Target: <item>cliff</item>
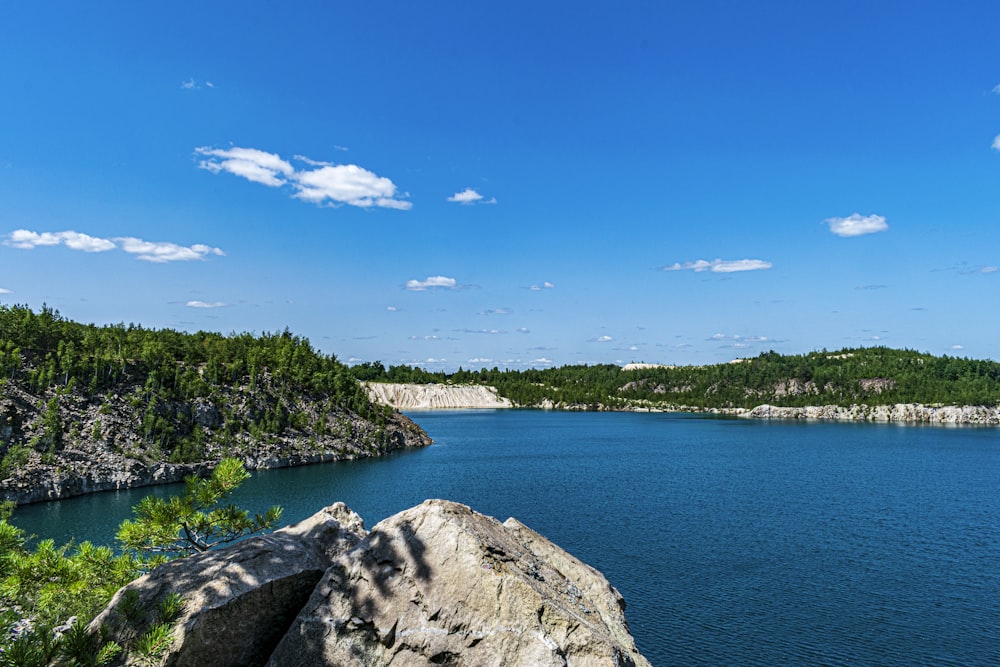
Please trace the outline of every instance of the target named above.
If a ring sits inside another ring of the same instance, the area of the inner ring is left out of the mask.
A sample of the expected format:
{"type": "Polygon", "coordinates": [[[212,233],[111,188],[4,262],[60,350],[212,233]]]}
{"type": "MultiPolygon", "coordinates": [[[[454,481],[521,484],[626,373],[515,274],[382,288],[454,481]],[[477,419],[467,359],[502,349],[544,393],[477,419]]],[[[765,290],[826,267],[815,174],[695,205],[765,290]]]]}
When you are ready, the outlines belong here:
{"type": "Polygon", "coordinates": [[[459,409],[508,408],[514,407],[510,400],[498,396],[496,388],[480,385],[464,385],[367,382],[363,384],[369,393],[371,400],[401,410],[459,409]]]}
{"type": "Polygon", "coordinates": [[[121,384],[116,393],[100,395],[74,390],[40,396],[9,383],[0,386],[0,443],[6,451],[0,464],[0,497],[20,504],[61,499],[88,493],[177,482],[192,474],[202,474],[224,456],[238,457],[248,469],[275,468],[377,456],[400,448],[429,445],[432,441],[412,420],[398,413],[380,414],[378,421],[330,404],[323,396],[278,394],[265,388],[242,385],[216,388],[215,396],[175,401],[160,407],[164,422],[172,418],[189,429],[184,441],[170,450],[146,429],[148,403],[138,400],[142,387],[121,384]],[[245,426],[270,407],[291,415],[286,424],[265,431],[245,426]]]}
{"type": "Polygon", "coordinates": [[[124,648],[115,665],[314,666],[384,667],[390,665],[648,667],[648,661],[638,652],[625,620],[623,598],[600,573],[512,518],[503,523],[455,503],[434,499],[384,520],[367,533],[360,518],[340,502],[299,524],[216,551],[171,562],[122,588],[87,630],[96,638],[116,640],[124,648]],[[152,613],[173,596],[180,596],[184,605],[170,615],[152,613]],[[164,640],[153,646],[140,639],[158,631],[164,640]]]}

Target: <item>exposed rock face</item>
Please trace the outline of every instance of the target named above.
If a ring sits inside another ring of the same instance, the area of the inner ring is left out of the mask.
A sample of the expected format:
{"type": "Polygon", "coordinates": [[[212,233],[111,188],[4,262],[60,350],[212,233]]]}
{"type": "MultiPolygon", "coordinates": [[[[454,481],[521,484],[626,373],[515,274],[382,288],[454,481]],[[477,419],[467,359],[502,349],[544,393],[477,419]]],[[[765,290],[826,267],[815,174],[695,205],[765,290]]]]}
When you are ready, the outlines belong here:
{"type": "MultiPolygon", "coordinates": [[[[90,627],[95,633],[103,622],[114,631],[112,637],[125,644],[134,630],[120,620],[127,589],[138,589],[146,606],[154,608],[169,591],[180,592],[188,604],[174,626],[174,640],[159,665],[375,666],[390,665],[553,665],[643,667],[649,664],[638,652],[625,622],[623,597],[599,573],[512,518],[503,523],[455,503],[435,499],[382,521],[366,534],[359,517],[338,503],[303,523],[220,551],[196,556],[163,567],[124,588],[90,627]]],[[[139,664],[140,655],[123,655],[117,664],[139,664]]]]}
{"type": "MultiPolygon", "coordinates": [[[[171,409],[199,427],[204,435],[204,460],[196,463],[175,463],[162,460],[165,455],[152,449],[144,433],[141,416],[133,405],[134,393],[94,395],[74,390],[58,396],[59,414],[64,427],[61,444],[46,457],[31,444],[45,436],[44,415],[49,396],[37,396],[9,383],[0,389],[0,454],[21,446],[26,460],[6,471],[0,482],[0,499],[10,499],[20,504],[61,499],[88,493],[178,482],[192,474],[205,475],[222,456],[238,456],[248,469],[276,468],[381,455],[399,448],[430,445],[431,439],[412,420],[399,413],[391,414],[383,427],[346,410],[324,413],[319,402],[303,396],[292,411],[307,415],[309,424],[323,422],[322,433],[313,428],[299,429],[288,428],[277,434],[254,435],[244,430],[225,439],[221,438],[224,425],[221,400],[215,403],[201,397],[188,404],[177,403],[171,409]]],[[[232,389],[226,401],[238,417],[247,417],[251,410],[249,397],[260,399],[265,390],[232,389]]]]}
{"type": "Polygon", "coordinates": [[[369,382],[364,384],[372,400],[401,410],[499,408],[509,408],[513,407],[508,399],[499,397],[495,388],[481,385],[466,385],[383,383],[369,382]]]}
{"type": "Polygon", "coordinates": [[[896,422],[933,423],[940,424],[967,424],[1000,425],[1000,407],[974,406],[935,406],[919,404],[871,405],[854,405],[847,407],[831,406],[782,407],[767,405],[758,406],[740,415],[748,418],[765,419],[807,419],[847,421],[896,422]]]}

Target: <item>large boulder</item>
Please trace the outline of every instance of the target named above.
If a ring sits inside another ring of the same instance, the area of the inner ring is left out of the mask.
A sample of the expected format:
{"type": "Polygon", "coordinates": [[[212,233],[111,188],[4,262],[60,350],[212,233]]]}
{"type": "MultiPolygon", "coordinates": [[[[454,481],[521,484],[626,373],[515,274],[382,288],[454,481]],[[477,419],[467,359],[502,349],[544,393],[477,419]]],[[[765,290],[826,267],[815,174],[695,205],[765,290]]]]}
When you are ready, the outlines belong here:
{"type": "Polygon", "coordinates": [[[380,522],[367,534],[360,518],[339,502],[297,525],[220,550],[169,563],[123,588],[90,627],[126,647],[117,664],[199,665],[338,666],[371,667],[409,665],[648,667],[628,631],[622,597],[601,574],[512,518],[503,523],[450,501],[431,500],[380,522]],[[168,645],[154,655],[140,652],[137,639],[157,622],[155,611],[172,592],[183,596],[184,609],[169,625],[168,645]],[[136,620],[136,609],[146,610],[144,618],[136,620]]]}
{"type": "Polygon", "coordinates": [[[390,665],[550,666],[649,665],[637,650],[624,618],[624,600],[602,575],[514,519],[502,523],[454,502],[431,500],[380,522],[360,545],[341,556],[325,574],[314,593],[272,656],[268,666],[353,665],[371,667],[390,665]]]}
{"type": "Polygon", "coordinates": [[[116,664],[154,664],[199,667],[238,667],[263,664],[311,594],[315,586],[338,555],[358,544],[365,534],[362,518],[338,502],[304,521],[263,536],[251,538],[230,547],[168,562],[119,590],[106,609],[91,622],[90,631],[127,647],[116,664]],[[170,594],[180,595],[184,605],[179,615],[169,620],[171,640],[162,650],[146,656],[137,649],[138,639],[159,621],[158,610],[170,594]]]}

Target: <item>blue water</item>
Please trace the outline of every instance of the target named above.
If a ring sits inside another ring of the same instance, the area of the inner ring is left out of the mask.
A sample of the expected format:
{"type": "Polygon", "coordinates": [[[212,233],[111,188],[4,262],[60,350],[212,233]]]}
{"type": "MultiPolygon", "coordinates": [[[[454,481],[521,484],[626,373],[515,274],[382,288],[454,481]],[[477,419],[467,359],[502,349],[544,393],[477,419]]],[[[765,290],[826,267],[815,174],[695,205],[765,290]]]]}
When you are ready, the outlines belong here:
{"type": "MultiPolygon", "coordinates": [[[[235,500],[255,508],[280,503],[289,522],[303,518],[339,499],[363,515],[368,525],[430,497],[449,498],[501,519],[512,515],[600,570],[625,595],[630,626],[639,648],[656,665],[1000,665],[1000,430],[859,424],[773,423],[666,414],[470,411],[411,413],[436,441],[432,447],[371,460],[256,473],[235,500]]],[[[21,508],[14,522],[43,537],[111,542],[116,526],[149,488],[21,508]]],[[[156,493],[177,493],[177,487],[164,487],[156,493]]]]}

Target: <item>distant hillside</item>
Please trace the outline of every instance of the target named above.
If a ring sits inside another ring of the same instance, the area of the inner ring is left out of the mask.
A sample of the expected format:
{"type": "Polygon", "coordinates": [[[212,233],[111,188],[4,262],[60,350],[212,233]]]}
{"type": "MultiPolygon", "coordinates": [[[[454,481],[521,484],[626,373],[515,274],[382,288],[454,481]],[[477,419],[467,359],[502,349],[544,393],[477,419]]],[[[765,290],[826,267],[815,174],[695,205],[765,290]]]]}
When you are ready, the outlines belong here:
{"type": "Polygon", "coordinates": [[[135,325],[93,326],[69,321],[47,307],[38,313],[22,306],[0,306],[0,496],[22,502],[59,498],[93,491],[175,481],[226,456],[238,456],[250,468],[273,467],[377,455],[400,447],[426,445],[431,441],[414,423],[394,410],[373,403],[343,363],[313,350],[308,341],[286,332],[259,336],[150,330],[135,325]]]}
{"type": "Polygon", "coordinates": [[[1000,405],[1000,363],[926,354],[908,350],[873,347],[829,352],[825,350],[802,355],[781,355],[772,351],[733,363],[702,366],[676,366],[633,365],[627,370],[616,365],[570,366],[541,370],[512,371],[484,370],[476,372],[461,370],[453,374],[431,373],[418,368],[394,365],[388,369],[378,362],[353,367],[352,371],[358,379],[389,382],[429,382],[489,385],[517,406],[577,409],[695,408],[700,409],[750,409],[763,404],[787,407],[916,404],[980,406],[1000,405]]]}

